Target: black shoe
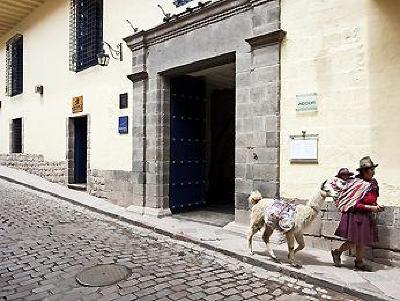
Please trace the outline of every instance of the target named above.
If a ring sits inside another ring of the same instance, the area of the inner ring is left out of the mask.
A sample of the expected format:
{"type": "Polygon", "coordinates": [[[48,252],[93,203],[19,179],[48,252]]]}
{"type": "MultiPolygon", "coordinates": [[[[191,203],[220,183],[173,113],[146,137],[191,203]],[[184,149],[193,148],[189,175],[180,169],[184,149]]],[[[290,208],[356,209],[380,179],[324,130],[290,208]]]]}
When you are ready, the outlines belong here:
{"type": "Polygon", "coordinates": [[[336,250],[332,250],[331,253],[333,260],[335,266],[340,267],[342,266],[341,261],[341,252],[340,252],[336,250]]]}
{"type": "Polygon", "coordinates": [[[372,268],[371,266],[366,264],[363,262],[359,262],[355,260],[355,269],[361,271],[372,272],[372,268]]]}

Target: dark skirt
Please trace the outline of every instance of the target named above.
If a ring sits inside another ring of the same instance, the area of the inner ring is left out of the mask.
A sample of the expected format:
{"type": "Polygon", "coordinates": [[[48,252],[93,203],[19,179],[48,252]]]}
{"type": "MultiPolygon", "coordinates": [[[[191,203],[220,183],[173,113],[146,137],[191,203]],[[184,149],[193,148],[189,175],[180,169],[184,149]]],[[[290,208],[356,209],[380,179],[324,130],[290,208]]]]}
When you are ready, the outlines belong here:
{"type": "Polygon", "coordinates": [[[351,212],[347,211],[349,212],[343,213],[338,227],[334,234],[344,238],[348,241],[361,245],[370,245],[378,241],[378,231],[375,218],[372,213],[356,211],[355,212],[351,212]]]}

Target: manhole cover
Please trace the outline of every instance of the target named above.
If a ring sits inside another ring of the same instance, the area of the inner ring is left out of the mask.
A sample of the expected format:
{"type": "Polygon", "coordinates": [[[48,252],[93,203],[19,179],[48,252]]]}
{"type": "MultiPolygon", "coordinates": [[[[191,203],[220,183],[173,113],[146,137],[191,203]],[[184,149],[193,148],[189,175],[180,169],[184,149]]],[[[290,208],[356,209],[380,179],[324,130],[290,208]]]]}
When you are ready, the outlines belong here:
{"type": "Polygon", "coordinates": [[[117,264],[100,264],[102,265],[97,265],[86,269],[79,273],[76,277],[77,282],[84,286],[100,287],[112,285],[118,282],[127,278],[131,275],[131,270],[125,266],[117,264]]]}

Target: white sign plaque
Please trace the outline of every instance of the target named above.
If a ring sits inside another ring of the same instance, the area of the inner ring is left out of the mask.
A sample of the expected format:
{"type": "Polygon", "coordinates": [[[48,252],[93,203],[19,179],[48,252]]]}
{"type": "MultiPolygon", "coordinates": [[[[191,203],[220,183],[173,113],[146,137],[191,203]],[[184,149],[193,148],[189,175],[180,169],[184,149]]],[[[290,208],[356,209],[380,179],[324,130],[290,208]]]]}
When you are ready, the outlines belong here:
{"type": "Polygon", "coordinates": [[[318,139],[314,138],[309,138],[290,138],[290,162],[297,163],[295,162],[312,163],[318,163],[318,139]]]}
{"type": "Polygon", "coordinates": [[[299,112],[313,112],[318,111],[317,99],[317,95],[316,93],[313,93],[309,94],[296,95],[297,102],[296,111],[299,112]]]}

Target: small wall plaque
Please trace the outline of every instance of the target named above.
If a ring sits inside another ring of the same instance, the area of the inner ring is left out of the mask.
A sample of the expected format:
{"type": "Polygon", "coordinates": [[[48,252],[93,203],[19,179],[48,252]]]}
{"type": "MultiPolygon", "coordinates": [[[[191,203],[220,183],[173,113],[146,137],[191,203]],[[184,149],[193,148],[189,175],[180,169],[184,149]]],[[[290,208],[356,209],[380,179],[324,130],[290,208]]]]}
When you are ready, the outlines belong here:
{"type": "Polygon", "coordinates": [[[124,109],[128,108],[128,94],[126,93],[122,94],[120,94],[119,99],[119,107],[120,109],[124,109]]]}
{"type": "Polygon", "coordinates": [[[119,123],[118,130],[120,134],[124,134],[128,133],[128,116],[123,116],[119,117],[119,123]]]}
{"type": "Polygon", "coordinates": [[[306,94],[296,95],[297,102],[296,111],[299,112],[314,112],[318,111],[317,98],[317,94],[315,93],[309,93],[311,94],[306,94]]]}
{"type": "Polygon", "coordinates": [[[73,97],[72,104],[72,113],[76,113],[83,112],[83,96],[79,96],[77,97],[73,97]]]}
{"type": "Polygon", "coordinates": [[[294,135],[290,137],[290,163],[318,163],[318,135],[294,135]]]}

